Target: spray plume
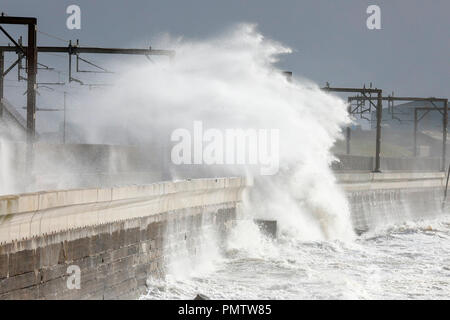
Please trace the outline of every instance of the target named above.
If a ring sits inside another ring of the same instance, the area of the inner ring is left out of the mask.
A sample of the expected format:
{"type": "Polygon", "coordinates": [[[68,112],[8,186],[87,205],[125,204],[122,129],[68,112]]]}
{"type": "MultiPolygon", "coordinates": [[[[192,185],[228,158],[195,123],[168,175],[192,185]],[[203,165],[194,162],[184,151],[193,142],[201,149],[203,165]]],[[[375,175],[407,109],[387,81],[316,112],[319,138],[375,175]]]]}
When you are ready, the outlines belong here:
{"type": "MultiPolygon", "coordinates": [[[[245,203],[245,210],[253,216],[277,219],[282,232],[304,239],[349,239],[353,236],[346,199],[336,184],[329,166],[333,158],[329,150],[341,134],[341,127],[349,122],[344,101],[323,91],[315,84],[309,81],[295,78],[290,82],[274,66],[280,55],[290,53],[290,49],[261,35],[254,25],[241,24],[212,39],[202,41],[164,40],[163,46],[176,49],[176,58],[171,62],[151,63],[127,65],[121,73],[113,87],[79,98],[70,119],[71,125],[81,128],[87,143],[127,143],[131,141],[145,147],[152,159],[169,162],[167,156],[172,132],[178,128],[192,128],[194,121],[202,121],[204,127],[222,130],[233,128],[264,130],[279,129],[279,145],[274,152],[279,162],[279,169],[276,175],[260,177],[252,168],[244,166],[222,166],[191,165],[203,176],[248,174],[255,177],[255,185],[245,203]]],[[[168,178],[191,178],[175,167],[171,166],[168,178]]]]}

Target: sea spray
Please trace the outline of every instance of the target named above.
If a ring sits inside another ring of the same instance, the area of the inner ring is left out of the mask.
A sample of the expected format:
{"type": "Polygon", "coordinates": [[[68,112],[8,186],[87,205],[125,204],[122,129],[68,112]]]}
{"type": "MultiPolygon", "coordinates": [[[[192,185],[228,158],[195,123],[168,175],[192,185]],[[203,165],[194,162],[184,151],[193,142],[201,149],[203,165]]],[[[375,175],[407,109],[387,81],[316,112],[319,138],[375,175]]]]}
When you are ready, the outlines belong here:
{"type": "Polygon", "coordinates": [[[177,281],[192,277],[201,277],[203,274],[213,272],[217,264],[219,264],[222,258],[220,251],[220,240],[216,229],[212,222],[208,212],[200,213],[200,218],[201,222],[199,227],[194,227],[193,219],[175,219],[169,220],[163,239],[163,243],[165,250],[165,270],[167,274],[177,281]]]}
{"type": "Polygon", "coordinates": [[[346,198],[336,184],[329,166],[333,158],[329,150],[341,134],[341,127],[349,122],[344,100],[324,92],[316,85],[308,81],[295,78],[289,81],[274,66],[280,55],[290,53],[290,49],[259,34],[254,25],[242,24],[214,38],[202,41],[165,41],[165,46],[176,50],[176,58],[170,62],[148,63],[133,67],[119,76],[113,88],[108,89],[100,96],[90,96],[79,100],[79,111],[71,121],[84,130],[90,143],[105,143],[118,137],[112,135],[104,136],[105,128],[115,127],[126,131],[131,140],[158,150],[165,150],[165,155],[155,151],[154,157],[165,158],[165,170],[169,172],[169,178],[188,178],[210,176],[249,174],[255,176],[255,185],[246,207],[253,217],[266,217],[278,220],[280,230],[302,239],[351,239],[353,235],[346,198]],[[278,151],[279,169],[276,175],[260,177],[260,171],[245,165],[175,165],[168,155],[173,145],[170,139],[172,133],[179,128],[190,130],[197,121],[201,121],[205,129],[211,128],[224,133],[231,128],[266,130],[279,129],[279,142],[278,151]]]}
{"type": "Polygon", "coordinates": [[[175,299],[192,299],[199,291],[212,299],[403,299],[422,299],[426,297],[432,299],[447,299],[450,294],[448,283],[450,247],[450,224],[448,215],[440,215],[438,219],[426,220],[388,227],[373,234],[365,234],[353,242],[327,241],[301,241],[283,236],[278,240],[277,255],[267,255],[258,259],[255,255],[246,256],[244,252],[227,259],[218,270],[201,278],[193,278],[180,282],[170,282],[159,288],[159,292],[151,291],[142,299],[168,298],[175,299]]]}
{"type": "MultiPolygon", "coordinates": [[[[351,239],[353,235],[346,198],[336,184],[329,166],[333,158],[329,150],[341,134],[341,127],[349,123],[344,100],[324,92],[315,83],[295,77],[290,82],[275,66],[280,56],[292,52],[289,48],[260,34],[254,25],[241,24],[213,38],[200,41],[176,40],[165,39],[163,47],[176,49],[176,57],[172,61],[160,59],[157,63],[145,62],[127,65],[121,60],[122,71],[116,74],[115,83],[99,92],[93,91],[75,99],[71,108],[78,112],[72,112],[67,125],[83,133],[82,143],[125,143],[131,141],[136,145],[143,147],[151,156],[147,171],[163,171],[165,179],[179,179],[210,176],[248,175],[255,178],[255,183],[248,198],[244,204],[247,218],[261,217],[277,220],[280,233],[303,240],[351,239]],[[221,132],[232,129],[267,131],[279,130],[279,144],[276,148],[279,168],[274,175],[261,176],[260,168],[245,164],[183,165],[179,166],[173,162],[170,156],[173,143],[170,138],[174,131],[181,128],[190,129],[197,121],[201,121],[205,129],[214,129],[221,132]]],[[[64,161],[58,161],[58,168],[64,167],[64,161]]],[[[57,186],[70,185],[59,181],[57,186]]],[[[6,177],[10,182],[15,177],[6,177]]]]}
{"type": "Polygon", "coordinates": [[[14,154],[12,144],[8,142],[0,136],[0,195],[12,194],[18,191],[15,184],[18,180],[13,176],[16,172],[14,164],[18,162],[14,160],[14,154]]]}

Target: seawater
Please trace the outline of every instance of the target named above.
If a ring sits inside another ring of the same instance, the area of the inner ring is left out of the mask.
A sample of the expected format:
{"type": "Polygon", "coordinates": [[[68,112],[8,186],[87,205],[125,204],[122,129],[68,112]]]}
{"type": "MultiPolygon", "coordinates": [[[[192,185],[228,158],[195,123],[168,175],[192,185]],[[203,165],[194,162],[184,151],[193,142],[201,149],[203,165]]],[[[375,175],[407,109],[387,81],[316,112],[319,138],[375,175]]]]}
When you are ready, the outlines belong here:
{"type": "MultiPolygon", "coordinates": [[[[214,261],[214,267],[197,273],[193,270],[190,276],[185,274],[181,278],[174,273],[168,274],[164,280],[148,280],[149,290],[141,299],[193,299],[197,293],[201,293],[213,299],[450,299],[450,215],[444,215],[437,219],[419,221],[390,226],[375,232],[365,234],[351,242],[331,241],[303,241],[284,235],[275,240],[258,238],[259,245],[240,245],[231,237],[223,254],[214,261]]],[[[251,222],[241,221],[241,228],[252,229],[250,236],[255,233],[251,222]]],[[[199,260],[199,267],[203,264],[199,260]]]]}

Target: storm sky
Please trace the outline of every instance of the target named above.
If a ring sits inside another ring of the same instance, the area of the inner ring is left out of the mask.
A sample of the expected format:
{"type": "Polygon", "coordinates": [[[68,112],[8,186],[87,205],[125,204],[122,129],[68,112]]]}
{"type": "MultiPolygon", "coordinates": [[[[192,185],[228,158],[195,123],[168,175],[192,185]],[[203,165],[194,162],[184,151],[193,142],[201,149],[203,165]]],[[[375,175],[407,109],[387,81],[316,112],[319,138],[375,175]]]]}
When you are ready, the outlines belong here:
{"type": "MultiPolygon", "coordinates": [[[[11,16],[37,16],[39,30],[68,40],[80,39],[82,45],[112,47],[142,47],[152,45],[152,40],[165,33],[190,39],[200,39],[213,36],[236,23],[244,22],[257,23],[259,31],[268,37],[279,41],[293,49],[293,53],[283,57],[279,64],[282,69],[293,71],[295,75],[308,78],[323,86],[328,81],[333,86],[359,86],[370,83],[389,92],[395,91],[395,95],[420,96],[448,96],[450,75],[450,0],[391,0],[387,1],[345,0],[306,0],[302,1],[234,0],[219,1],[203,0],[168,0],[164,1],[138,0],[129,1],[103,0],[66,1],[60,0],[1,0],[0,10],[11,16]],[[66,26],[66,7],[75,3],[81,7],[81,30],[68,30],[66,26]],[[374,4],[381,8],[381,30],[370,30],[366,27],[367,7],[374,4]]],[[[63,41],[49,37],[41,33],[37,35],[39,45],[65,45],[63,41]]],[[[7,26],[13,35],[18,36],[23,28],[7,26]]],[[[0,44],[6,45],[9,41],[1,34],[0,44]]]]}

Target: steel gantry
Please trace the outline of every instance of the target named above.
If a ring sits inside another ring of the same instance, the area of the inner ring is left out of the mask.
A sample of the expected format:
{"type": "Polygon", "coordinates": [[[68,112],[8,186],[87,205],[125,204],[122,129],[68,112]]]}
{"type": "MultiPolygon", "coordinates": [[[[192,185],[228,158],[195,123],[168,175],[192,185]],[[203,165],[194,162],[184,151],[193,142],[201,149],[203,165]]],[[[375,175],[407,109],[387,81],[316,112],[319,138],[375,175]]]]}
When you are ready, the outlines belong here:
{"type": "MultiPolygon", "coordinates": [[[[102,68],[93,64],[86,60],[79,57],[79,54],[107,54],[140,55],[148,57],[152,55],[174,57],[176,51],[170,50],[163,50],[148,48],[144,49],[128,48],[112,48],[90,47],[82,47],[78,45],[78,42],[74,45],[70,42],[68,46],[63,47],[53,46],[36,46],[37,19],[24,17],[12,17],[0,15],[0,29],[15,46],[0,46],[0,102],[4,97],[4,78],[16,65],[20,65],[23,58],[27,59],[27,79],[28,84],[27,95],[27,128],[29,140],[33,141],[35,134],[36,104],[36,87],[37,89],[36,76],[38,63],[37,58],[37,53],[64,53],[68,54],[69,59],[68,63],[69,67],[69,82],[75,81],[82,85],[84,84],[82,81],[72,76],[72,56],[76,56],[77,67],[76,72],[88,72],[79,70],[78,65],[79,60],[83,61],[95,67],[107,71],[102,68]],[[24,24],[28,25],[28,46],[22,46],[21,41],[15,41],[11,36],[1,25],[2,24],[24,24]],[[15,53],[18,57],[16,61],[5,70],[4,67],[4,55],[6,52],[15,53]]],[[[2,110],[2,105],[0,104],[0,117],[2,110]]],[[[19,80],[23,79],[19,72],[19,80]]]]}
{"type": "Polygon", "coordinates": [[[0,29],[15,46],[10,48],[13,49],[17,52],[18,58],[8,69],[4,70],[4,51],[0,50],[0,116],[1,116],[3,109],[2,101],[4,93],[4,78],[25,56],[27,63],[27,117],[26,121],[27,125],[27,141],[33,141],[35,136],[36,101],[36,85],[37,63],[37,47],[36,45],[37,19],[32,17],[11,17],[2,15],[0,17],[0,29]],[[9,33],[2,27],[3,24],[22,25],[28,25],[28,43],[27,47],[24,47],[13,39],[9,33]]]}
{"type": "MultiPolygon", "coordinates": [[[[80,47],[77,42],[74,46],[70,41],[68,46],[64,47],[48,46],[37,46],[37,19],[34,17],[13,17],[7,16],[2,13],[0,16],[0,30],[14,45],[0,46],[0,118],[2,115],[4,106],[7,102],[4,98],[4,78],[14,67],[18,66],[18,81],[27,80],[26,128],[27,134],[26,163],[26,168],[21,181],[25,186],[32,181],[32,165],[34,157],[34,150],[33,146],[36,139],[36,111],[61,111],[59,110],[46,108],[36,109],[37,74],[38,64],[45,69],[50,70],[51,68],[38,63],[38,53],[67,53],[69,58],[69,82],[75,81],[81,85],[85,85],[82,81],[72,76],[72,56],[76,55],[76,72],[92,72],[90,71],[80,71],[78,67],[78,62],[83,61],[88,64],[101,70],[106,71],[106,70],[78,56],[83,53],[90,54],[112,54],[141,55],[145,56],[150,60],[150,55],[156,55],[174,57],[175,52],[171,50],[155,50],[150,47],[146,49],[118,48],[80,47]],[[17,42],[3,27],[4,24],[13,25],[28,25],[27,46],[22,46],[22,36],[17,42]],[[5,53],[13,53],[17,55],[17,60],[5,69],[5,53]],[[21,75],[22,65],[22,60],[26,58],[26,78],[21,75]]],[[[41,85],[62,85],[66,83],[41,83],[41,85]]],[[[64,112],[64,128],[66,121],[64,112]]],[[[65,140],[65,127],[64,129],[64,142],[65,140]]]]}
{"type": "MultiPolygon", "coordinates": [[[[447,135],[448,127],[448,98],[422,97],[396,97],[392,96],[376,98],[369,97],[363,96],[356,96],[354,97],[349,97],[348,100],[350,104],[353,101],[371,101],[377,99],[377,101],[388,101],[393,109],[394,105],[392,104],[396,101],[413,102],[419,101],[422,102],[429,102],[433,107],[416,107],[414,110],[414,155],[417,156],[417,132],[418,122],[429,112],[433,110],[439,111],[443,117],[443,132],[442,155],[442,159],[441,170],[445,172],[446,154],[447,135]],[[426,111],[421,117],[418,117],[418,111],[426,111]],[[443,104],[443,107],[437,107],[435,102],[439,102],[443,104]]],[[[378,124],[381,120],[377,113],[377,131],[378,129],[378,124]]]]}
{"type": "MultiPolygon", "coordinates": [[[[382,109],[382,90],[375,88],[366,88],[365,86],[362,88],[348,88],[330,87],[328,83],[322,90],[331,92],[348,93],[357,93],[368,99],[370,104],[368,109],[364,109],[363,104],[357,104],[355,108],[352,108],[351,102],[350,98],[348,101],[348,105],[347,109],[349,114],[359,114],[362,116],[363,114],[371,111],[371,107],[375,107],[377,119],[376,130],[376,137],[375,160],[375,165],[374,172],[380,172],[380,164],[381,142],[381,131],[382,109]],[[372,100],[377,100],[376,104],[373,103],[372,100]],[[376,94],[375,98],[372,94],[376,94]]],[[[347,154],[350,154],[350,146],[351,130],[349,125],[346,129],[346,150],[347,154]]]]}

